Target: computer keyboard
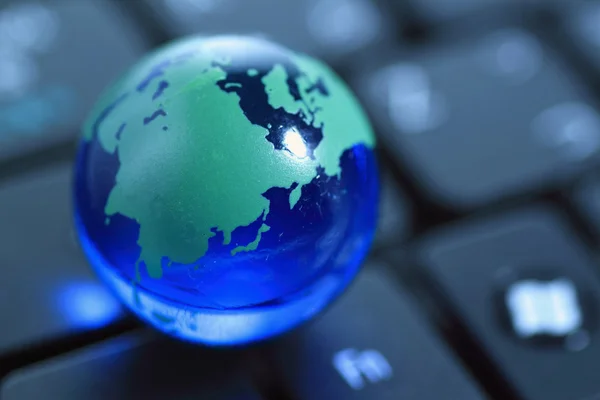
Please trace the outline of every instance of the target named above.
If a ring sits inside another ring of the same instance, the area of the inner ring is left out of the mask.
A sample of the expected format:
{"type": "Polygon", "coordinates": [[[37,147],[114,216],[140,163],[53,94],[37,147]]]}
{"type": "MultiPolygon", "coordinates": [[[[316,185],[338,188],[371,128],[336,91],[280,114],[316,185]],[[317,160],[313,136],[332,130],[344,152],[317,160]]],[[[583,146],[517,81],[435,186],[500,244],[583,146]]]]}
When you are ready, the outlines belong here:
{"type": "Polygon", "coordinates": [[[410,400],[600,400],[600,117],[600,0],[581,0],[0,0],[0,400],[158,399],[271,400],[403,399],[410,400]],[[371,117],[379,139],[382,190],[379,227],[371,255],[351,288],[320,317],[283,337],[248,348],[212,349],[174,341],[142,325],[121,307],[93,273],[79,249],[72,226],[70,185],[75,142],[83,119],[102,89],[147,51],[182,35],[227,32],[261,35],[326,60],[352,86],[371,117]]]}

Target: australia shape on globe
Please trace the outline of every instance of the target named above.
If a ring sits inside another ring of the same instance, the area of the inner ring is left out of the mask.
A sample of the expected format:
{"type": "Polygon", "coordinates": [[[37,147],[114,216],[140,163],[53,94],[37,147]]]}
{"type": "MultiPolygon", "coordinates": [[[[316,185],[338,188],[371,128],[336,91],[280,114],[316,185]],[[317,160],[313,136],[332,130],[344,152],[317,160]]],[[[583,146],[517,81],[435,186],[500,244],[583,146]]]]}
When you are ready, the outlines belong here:
{"type": "Polygon", "coordinates": [[[263,233],[271,229],[266,223],[271,203],[264,194],[271,188],[289,188],[289,207],[293,208],[300,198],[302,188],[321,173],[332,177],[341,175],[340,158],[345,151],[359,144],[372,148],[375,140],[364,114],[343,112],[359,109],[356,99],[334,73],[318,61],[302,55],[275,48],[272,54],[264,54],[265,44],[260,42],[260,57],[254,63],[252,45],[243,52],[228,52],[228,38],[206,42],[195,40],[175,44],[180,51],[165,59],[166,50],[151,54],[136,68],[114,85],[99,101],[84,129],[84,141],[96,140],[105,152],[117,155],[120,163],[115,182],[104,207],[107,225],[116,213],[134,220],[139,224],[138,244],[141,250],[136,267],[138,282],[142,265],[151,278],[160,278],[171,264],[192,264],[202,258],[209,248],[209,240],[221,232],[224,245],[229,245],[234,229],[262,221],[252,241],[232,247],[231,255],[256,249],[263,233]]]}

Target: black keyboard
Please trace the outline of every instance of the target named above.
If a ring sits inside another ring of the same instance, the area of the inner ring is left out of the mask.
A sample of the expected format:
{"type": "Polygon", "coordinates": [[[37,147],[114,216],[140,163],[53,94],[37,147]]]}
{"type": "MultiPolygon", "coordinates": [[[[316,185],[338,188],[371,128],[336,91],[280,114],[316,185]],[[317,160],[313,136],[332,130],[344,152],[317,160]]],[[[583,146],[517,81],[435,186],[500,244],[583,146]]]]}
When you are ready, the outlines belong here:
{"type": "Polygon", "coordinates": [[[0,400],[160,399],[267,400],[598,400],[600,391],[600,0],[0,0],[0,400]],[[70,186],[73,154],[82,121],[102,89],[150,49],[185,34],[255,33],[324,59],[355,89],[378,132],[382,190],[378,235],[362,273],[339,300],[312,322],[278,339],[251,347],[218,350],[177,342],[144,326],[124,310],[94,275],[78,247],[72,227],[70,186]]]}

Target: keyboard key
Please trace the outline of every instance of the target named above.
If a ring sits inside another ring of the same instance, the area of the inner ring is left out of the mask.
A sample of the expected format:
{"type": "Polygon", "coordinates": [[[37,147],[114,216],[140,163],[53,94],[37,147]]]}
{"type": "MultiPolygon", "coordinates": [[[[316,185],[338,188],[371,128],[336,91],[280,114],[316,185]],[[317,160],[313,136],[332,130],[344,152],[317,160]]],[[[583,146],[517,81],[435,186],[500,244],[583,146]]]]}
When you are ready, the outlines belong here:
{"type": "Polygon", "coordinates": [[[201,348],[182,343],[177,343],[149,335],[129,334],[74,353],[67,354],[40,364],[31,366],[9,375],[0,389],[0,397],[4,400],[82,400],[125,400],[136,399],[159,400],[167,399],[188,400],[196,399],[209,400],[259,400],[259,396],[234,365],[236,360],[224,353],[213,353],[201,348]]]}
{"type": "Polygon", "coordinates": [[[340,57],[386,40],[394,33],[389,13],[384,12],[374,0],[299,0],[291,1],[267,0],[146,0],[162,23],[172,35],[179,36],[193,33],[212,34],[259,34],[297,50],[326,58],[329,61],[337,61],[340,57]]]}
{"type": "Polygon", "coordinates": [[[382,247],[399,242],[405,238],[409,232],[411,223],[410,218],[410,207],[406,198],[400,190],[389,173],[383,173],[381,188],[378,226],[374,243],[374,247],[382,247]]]}
{"type": "Polygon", "coordinates": [[[580,1],[576,7],[571,7],[565,19],[565,31],[570,40],[569,43],[572,47],[578,50],[596,70],[600,75],[600,2],[586,2],[580,1]]]}
{"type": "Polygon", "coordinates": [[[482,395],[441,341],[430,329],[418,313],[406,295],[386,282],[385,277],[366,269],[345,295],[321,318],[280,343],[275,356],[278,371],[282,371],[286,384],[299,400],[360,399],[396,400],[453,399],[483,399],[482,395]]]}
{"type": "Polygon", "coordinates": [[[132,25],[110,2],[89,0],[70,1],[0,0],[0,160],[70,139],[76,135],[82,120],[105,85],[143,54],[145,46],[139,34],[132,25]]]}
{"type": "Polygon", "coordinates": [[[2,322],[0,332],[0,354],[16,351],[29,345],[101,327],[123,317],[121,306],[96,278],[87,264],[76,243],[71,220],[70,166],[63,165],[16,178],[0,187],[0,317],[2,322]]]}
{"type": "Polygon", "coordinates": [[[505,378],[521,398],[529,400],[557,400],[590,399],[600,395],[600,382],[597,377],[600,366],[600,283],[597,266],[590,257],[588,252],[562,217],[545,208],[529,208],[480,221],[466,222],[432,235],[420,244],[419,253],[421,263],[443,294],[441,300],[449,306],[481,345],[505,378]]]}
{"type": "Polygon", "coordinates": [[[401,163],[409,168],[416,182],[429,192],[433,199],[450,208],[468,209],[501,199],[565,182],[597,160],[600,147],[600,117],[591,96],[563,64],[558,56],[527,31],[515,28],[505,28],[480,38],[400,59],[366,71],[358,80],[357,89],[379,126],[384,140],[401,163]]]}

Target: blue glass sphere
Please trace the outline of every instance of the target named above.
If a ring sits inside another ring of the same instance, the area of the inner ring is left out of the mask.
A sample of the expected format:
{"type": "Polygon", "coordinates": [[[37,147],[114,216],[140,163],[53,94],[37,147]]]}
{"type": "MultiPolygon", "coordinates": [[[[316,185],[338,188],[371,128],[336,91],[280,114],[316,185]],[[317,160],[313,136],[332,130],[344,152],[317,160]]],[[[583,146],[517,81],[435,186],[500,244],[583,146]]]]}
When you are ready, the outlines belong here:
{"type": "Polygon", "coordinates": [[[101,96],[84,126],[77,157],[74,184],[74,210],[79,240],[96,273],[133,312],[158,329],[185,340],[212,345],[236,345],[262,340],[282,333],[315,316],[342,292],[356,274],[370,246],[375,229],[378,199],[378,176],[373,133],[364,112],[347,86],[325,64],[262,39],[238,36],[190,37],[163,46],[138,62],[101,96]]]}

